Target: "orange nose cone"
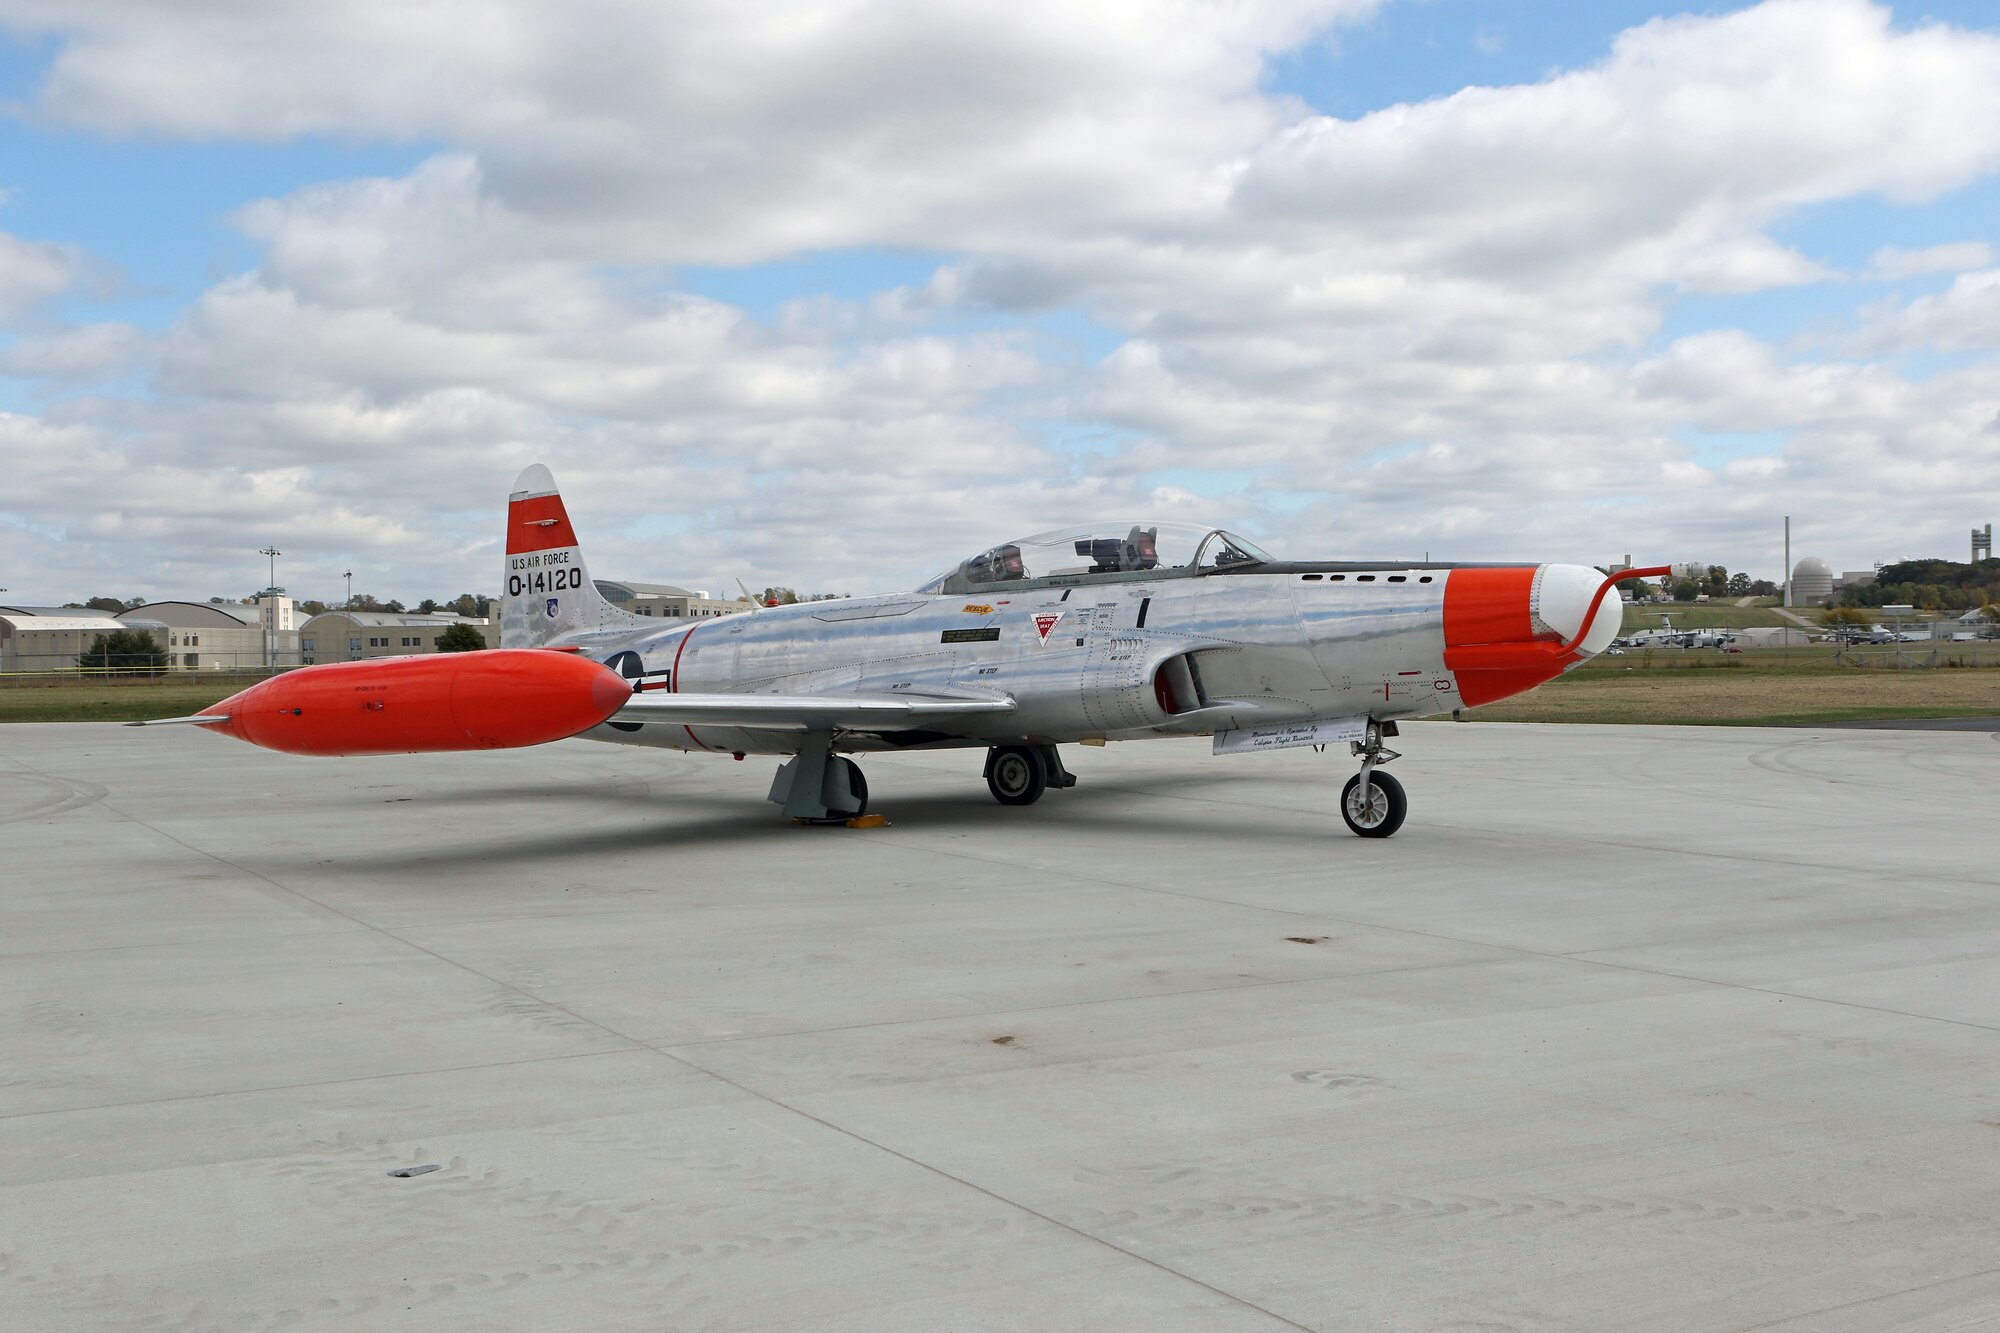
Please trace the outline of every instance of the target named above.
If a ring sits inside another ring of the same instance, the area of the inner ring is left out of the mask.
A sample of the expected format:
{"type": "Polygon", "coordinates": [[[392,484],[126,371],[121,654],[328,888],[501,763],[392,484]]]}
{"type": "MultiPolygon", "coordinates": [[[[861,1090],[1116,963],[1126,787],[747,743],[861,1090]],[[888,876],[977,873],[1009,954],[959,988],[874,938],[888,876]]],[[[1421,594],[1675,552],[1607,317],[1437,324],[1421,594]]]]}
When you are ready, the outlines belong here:
{"type": "Polygon", "coordinates": [[[1544,635],[1538,635],[1532,612],[1536,567],[1481,568],[1453,569],[1447,578],[1443,603],[1444,663],[1458,681],[1459,694],[1466,706],[1476,706],[1525,691],[1560,674],[1562,664],[1544,635]]]}
{"type": "Polygon", "coordinates": [[[596,662],[570,654],[535,650],[490,650],[481,652],[383,659],[303,668],[265,681],[204,711],[231,718],[214,729],[266,748],[301,754],[346,755],[510,748],[538,744],[576,734],[600,723],[630,698],[630,683],[596,662]]]}

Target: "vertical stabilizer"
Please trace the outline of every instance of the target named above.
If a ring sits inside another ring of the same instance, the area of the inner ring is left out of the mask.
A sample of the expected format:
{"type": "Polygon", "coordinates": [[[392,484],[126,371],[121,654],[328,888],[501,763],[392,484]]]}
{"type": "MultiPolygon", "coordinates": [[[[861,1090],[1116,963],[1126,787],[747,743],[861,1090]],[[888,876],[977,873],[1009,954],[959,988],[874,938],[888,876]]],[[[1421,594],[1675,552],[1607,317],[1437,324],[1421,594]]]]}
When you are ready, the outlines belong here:
{"type": "Polygon", "coordinates": [[[592,582],[553,475],[545,465],[535,464],[522,471],[508,505],[500,618],[502,647],[515,648],[538,647],[575,632],[646,625],[647,621],[620,610],[604,599],[592,582]]]}

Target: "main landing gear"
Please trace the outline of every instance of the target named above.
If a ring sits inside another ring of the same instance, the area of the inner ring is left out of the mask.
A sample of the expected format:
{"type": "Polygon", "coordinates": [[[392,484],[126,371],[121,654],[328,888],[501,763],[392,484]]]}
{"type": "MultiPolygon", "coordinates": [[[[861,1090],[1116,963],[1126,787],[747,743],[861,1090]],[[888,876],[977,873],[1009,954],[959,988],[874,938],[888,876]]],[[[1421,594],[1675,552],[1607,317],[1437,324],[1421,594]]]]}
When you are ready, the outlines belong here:
{"type": "Polygon", "coordinates": [[[1065,769],[1054,745],[1012,745],[991,748],[985,766],[985,778],[995,799],[1004,805],[1025,806],[1035,803],[1049,787],[1060,789],[1074,786],[1077,778],[1065,769]]]}
{"type": "Polygon", "coordinates": [[[1394,723],[1381,724],[1371,720],[1367,725],[1364,741],[1350,743],[1352,753],[1363,758],[1361,769],[1343,788],[1340,803],[1343,818],[1353,833],[1365,837],[1387,838],[1399,829],[1407,815],[1407,800],[1403,787],[1395,778],[1377,770],[1378,766],[1399,757],[1398,753],[1383,746],[1383,735],[1396,735],[1394,723]]]}
{"type": "Polygon", "coordinates": [[[799,753],[779,768],[767,799],[782,806],[785,816],[811,823],[842,823],[863,816],[868,802],[868,788],[861,770],[851,759],[831,753],[831,736],[808,736],[799,753]]]}
{"type": "MultiPolygon", "coordinates": [[[[861,770],[851,759],[833,754],[831,736],[807,736],[798,754],[778,768],[767,799],[782,806],[785,816],[807,823],[844,823],[862,817],[868,805],[868,788],[861,770]]],[[[988,754],[984,773],[991,793],[1001,804],[1023,806],[1035,803],[1046,790],[1074,787],[1077,778],[1064,767],[1054,744],[994,746],[988,754]]]]}

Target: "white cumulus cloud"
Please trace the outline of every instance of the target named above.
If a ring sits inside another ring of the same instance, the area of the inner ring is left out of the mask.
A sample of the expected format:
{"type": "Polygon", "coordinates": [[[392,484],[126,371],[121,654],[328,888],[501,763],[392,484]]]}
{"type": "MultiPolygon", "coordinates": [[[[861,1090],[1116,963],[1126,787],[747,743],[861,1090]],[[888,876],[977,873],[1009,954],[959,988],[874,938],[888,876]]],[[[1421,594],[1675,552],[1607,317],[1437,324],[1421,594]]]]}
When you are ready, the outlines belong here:
{"type": "MultiPolygon", "coordinates": [[[[22,329],[0,363],[44,407],[5,420],[0,449],[19,480],[0,526],[0,556],[115,587],[113,551],[159,595],[230,590],[217,573],[282,532],[293,585],[330,591],[349,562],[363,562],[379,595],[440,596],[491,583],[501,494],[525,462],[554,464],[604,575],[859,590],[923,578],[976,544],[1105,511],[1208,509],[1291,551],[1606,559],[1651,551],[1776,573],[1779,516],[1837,514],[1853,565],[1963,528],[1938,502],[1991,507],[1996,317],[1991,248],[1869,242],[1873,279],[1955,274],[1949,288],[1831,316],[1811,347],[1733,327],[1675,328],[1676,303],[1698,296],[1755,303],[1841,280],[1831,261],[1784,230],[1804,209],[1871,197],[1915,208],[2000,170],[2000,39],[1855,0],[1785,0],[1637,25],[1588,66],[1339,119],[1265,90],[1273,57],[1376,11],[1374,0],[964,4],[444,3],[0,0],[0,23],[54,44],[28,120],[101,135],[278,142],[304,134],[425,145],[426,160],[400,177],[328,181],[236,209],[256,260],[214,283],[156,334],[115,321],[22,329]],[[883,289],[758,302],[697,294],[692,267],[839,257],[849,250],[931,258],[883,289]],[[1912,369],[1895,358],[1927,351],[1957,359],[1912,369]]],[[[0,312],[25,316],[74,285],[80,250],[0,238],[0,312]]]]}

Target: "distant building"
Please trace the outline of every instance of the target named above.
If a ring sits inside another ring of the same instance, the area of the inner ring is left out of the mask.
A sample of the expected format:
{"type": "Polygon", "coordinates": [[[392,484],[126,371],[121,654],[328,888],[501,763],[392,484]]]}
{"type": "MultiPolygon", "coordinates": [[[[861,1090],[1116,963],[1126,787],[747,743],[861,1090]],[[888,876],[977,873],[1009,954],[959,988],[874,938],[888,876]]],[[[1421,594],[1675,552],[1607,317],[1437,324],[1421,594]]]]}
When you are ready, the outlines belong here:
{"type": "Polygon", "coordinates": [[[270,661],[280,666],[298,665],[299,649],[297,632],[278,631],[267,638],[261,608],[247,603],[163,601],[116,613],[61,607],[3,607],[0,613],[8,622],[0,631],[0,671],[73,670],[78,657],[89,649],[96,636],[125,631],[149,633],[167,656],[166,667],[173,671],[261,669],[270,661]]]}
{"type": "Polygon", "coordinates": [[[489,647],[498,647],[498,622],[446,612],[402,613],[337,610],[311,617],[298,630],[300,658],[306,665],[438,652],[438,639],[454,625],[468,624],[479,631],[489,647]]]}
{"type": "Polygon", "coordinates": [[[1838,590],[1875,584],[1878,579],[1877,571],[1871,569],[1859,571],[1844,571],[1835,581],[1835,588],[1838,590]]]}
{"type": "Polygon", "coordinates": [[[739,599],[713,599],[703,590],[690,590],[670,585],[594,579],[594,583],[600,594],[615,606],[632,614],[660,618],[687,618],[720,616],[754,609],[755,603],[739,599]]]}
{"type": "Polygon", "coordinates": [[[296,604],[281,588],[269,588],[250,599],[246,604],[252,607],[265,627],[277,633],[289,632],[297,629],[296,604]]]}
{"type": "Polygon", "coordinates": [[[76,608],[0,607],[0,671],[15,672],[75,670],[78,657],[89,649],[95,638],[130,628],[105,612],[76,608]]]}
{"type": "Polygon", "coordinates": [[[1824,606],[1833,598],[1834,582],[1832,571],[1825,561],[1815,557],[1806,557],[1798,562],[1793,570],[1791,581],[1791,606],[1824,606]]]}
{"type": "MultiPolygon", "coordinates": [[[[118,614],[125,627],[150,632],[167,651],[172,670],[259,670],[268,663],[286,668],[300,664],[299,634],[289,624],[273,633],[267,633],[265,616],[275,609],[253,603],[166,601],[147,604],[118,614]]],[[[290,598],[285,598],[285,620],[290,618],[290,598]]]]}

